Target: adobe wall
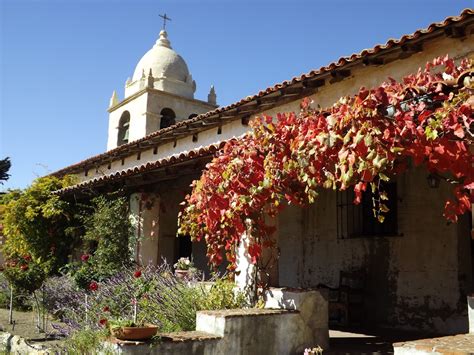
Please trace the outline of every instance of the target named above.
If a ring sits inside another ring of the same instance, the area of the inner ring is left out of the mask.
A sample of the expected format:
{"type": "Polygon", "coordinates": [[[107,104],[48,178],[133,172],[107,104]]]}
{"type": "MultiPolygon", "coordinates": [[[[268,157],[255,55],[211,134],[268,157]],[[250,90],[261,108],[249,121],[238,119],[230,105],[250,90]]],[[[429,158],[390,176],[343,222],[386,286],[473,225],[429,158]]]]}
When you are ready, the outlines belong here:
{"type": "Polygon", "coordinates": [[[398,178],[398,237],[373,237],[350,239],[337,239],[337,222],[336,193],[332,191],[322,191],[317,202],[306,209],[290,206],[279,215],[278,237],[281,254],[279,262],[279,282],[281,286],[315,287],[320,284],[338,288],[340,271],[362,270],[366,276],[365,307],[366,319],[370,325],[395,325],[402,328],[424,329],[446,333],[466,332],[468,328],[466,305],[466,294],[472,287],[472,271],[468,221],[465,215],[458,224],[449,224],[442,215],[444,203],[450,196],[450,187],[443,181],[437,189],[429,188],[426,179],[427,174],[419,170],[406,173],[398,178]]]}

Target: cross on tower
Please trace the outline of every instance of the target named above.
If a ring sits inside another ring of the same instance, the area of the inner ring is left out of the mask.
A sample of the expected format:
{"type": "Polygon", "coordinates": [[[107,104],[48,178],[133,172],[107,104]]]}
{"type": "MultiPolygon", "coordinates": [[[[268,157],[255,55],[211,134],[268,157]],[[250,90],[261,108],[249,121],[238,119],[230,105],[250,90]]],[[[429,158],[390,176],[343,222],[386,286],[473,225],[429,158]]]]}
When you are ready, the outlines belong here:
{"type": "Polygon", "coordinates": [[[161,14],[159,15],[162,19],[163,17],[163,30],[165,30],[166,26],[166,22],[167,20],[171,21],[171,18],[167,17],[166,13],[162,15],[161,14]]]}

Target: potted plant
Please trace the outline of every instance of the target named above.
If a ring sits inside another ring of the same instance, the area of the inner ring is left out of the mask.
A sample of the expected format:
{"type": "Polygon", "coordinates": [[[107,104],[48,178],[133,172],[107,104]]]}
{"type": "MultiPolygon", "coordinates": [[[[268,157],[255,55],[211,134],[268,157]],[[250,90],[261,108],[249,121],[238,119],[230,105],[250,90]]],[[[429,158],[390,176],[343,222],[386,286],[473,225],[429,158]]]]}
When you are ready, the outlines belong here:
{"type": "Polygon", "coordinates": [[[178,259],[177,263],[174,264],[175,272],[175,276],[180,279],[186,279],[190,277],[195,271],[196,269],[194,266],[193,262],[187,257],[182,257],[178,259]]]}
{"type": "Polygon", "coordinates": [[[132,319],[119,318],[115,320],[112,320],[108,323],[111,334],[118,339],[125,340],[147,340],[155,336],[158,330],[157,326],[145,322],[137,319],[138,311],[138,302],[146,293],[150,291],[151,286],[150,282],[143,278],[140,270],[134,271],[134,291],[132,297],[132,302],[133,315],[132,319]]]}
{"type": "Polygon", "coordinates": [[[132,320],[126,319],[117,319],[109,322],[109,328],[113,336],[118,339],[123,340],[146,340],[150,339],[155,336],[158,330],[158,327],[150,324],[144,323],[136,323],[132,320]]]}

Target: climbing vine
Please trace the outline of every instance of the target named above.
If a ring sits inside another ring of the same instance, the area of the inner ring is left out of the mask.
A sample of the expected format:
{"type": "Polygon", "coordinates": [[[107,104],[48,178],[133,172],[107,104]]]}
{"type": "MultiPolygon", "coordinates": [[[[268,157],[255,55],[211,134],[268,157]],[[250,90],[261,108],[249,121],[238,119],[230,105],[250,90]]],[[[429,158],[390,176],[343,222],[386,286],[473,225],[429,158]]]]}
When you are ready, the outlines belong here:
{"type": "Polygon", "coordinates": [[[379,87],[372,89],[362,88],[355,96],[343,97],[328,110],[315,109],[308,99],[302,101],[300,113],[282,113],[274,117],[264,116],[251,121],[253,130],[240,139],[229,141],[208,166],[199,180],[193,182],[192,193],[187,196],[179,220],[180,227],[178,233],[190,235],[193,240],[206,239],[208,257],[212,265],[219,265],[225,256],[230,263],[229,269],[235,268],[237,246],[244,232],[253,236],[247,250],[255,264],[263,248],[272,246],[271,234],[274,229],[265,222],[266,216],[274,216],[288,203],[304,206],[314,202],[322,188],[336,190],[355,189],[355,204],[360,203],[363,191],[370,187],[375,194],[374,214],[381,224],[388,209],[386,202],[388,196],[380,187],[380,181],[388,181],[413,166],[423,166],[428,172],[453,183],[453,196],[445,204],[444,215],[449,221],[456,222],[457,217],[471,209],[471,192],[474,188],[473,155],[469,149],[473,142],[474,80],[472,73],[473,61],[465,60],[458,66],[448,57],[434,59],[423,69],[398,81],[390,78],[379,87]]]}

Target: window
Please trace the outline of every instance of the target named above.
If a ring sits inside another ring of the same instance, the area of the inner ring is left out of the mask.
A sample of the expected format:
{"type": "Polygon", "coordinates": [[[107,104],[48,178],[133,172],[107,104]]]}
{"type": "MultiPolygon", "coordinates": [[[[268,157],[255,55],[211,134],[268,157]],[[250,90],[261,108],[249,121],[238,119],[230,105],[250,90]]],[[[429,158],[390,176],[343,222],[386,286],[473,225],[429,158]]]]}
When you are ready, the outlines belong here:
{"type": "Polygon", "coordinates": [[[337,192],[337,237],[343,239],[361,237],[390,236],[394,236],[398,234],[397,216],[397,188],[396,183],[387,183],[382,185],[381,189],[387,193],[389,199],[384,204],[389,208],[389,212],[384,214],[385,219],[383,223],[378,222],[373,213],[373,194],[369,185],[363,194],[361,202],[358,206],[353,203],[355,195],[353,189],[337,192]]]}
{"type": "Polygon", "coordinates": [[[198,116],[198,114],[194,113],[190,115],[189,115],[188,119],[191,119],[198,116]]]}
{"type": "Polygon", "coordinates": [[[169,108],[165,108],[160,112],[161,116],[160,125],[160,129],[162,129],[170,126],[175,124],[175,120],[176,116],[173,110],[169,108]]]}
{"type": "Polygon", "coordinates": [[[128,111],[124,111],[119,121],[118,133],[117,146],[119,146],[125,144],[129,142],[129,138],[130,118],[130,114],[128,111]]]}

